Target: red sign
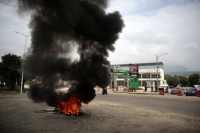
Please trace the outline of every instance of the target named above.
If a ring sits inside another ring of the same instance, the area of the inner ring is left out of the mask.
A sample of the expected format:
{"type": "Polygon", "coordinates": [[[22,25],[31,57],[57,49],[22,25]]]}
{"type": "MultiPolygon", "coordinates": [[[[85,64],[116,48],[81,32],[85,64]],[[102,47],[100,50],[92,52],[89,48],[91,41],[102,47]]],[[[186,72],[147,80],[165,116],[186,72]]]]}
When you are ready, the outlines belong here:
{"type": "Polygon", "coordinates": [[[130,66],[130,72],[137,72],[138,68],[137,65],[133,64],[130,66]]]}

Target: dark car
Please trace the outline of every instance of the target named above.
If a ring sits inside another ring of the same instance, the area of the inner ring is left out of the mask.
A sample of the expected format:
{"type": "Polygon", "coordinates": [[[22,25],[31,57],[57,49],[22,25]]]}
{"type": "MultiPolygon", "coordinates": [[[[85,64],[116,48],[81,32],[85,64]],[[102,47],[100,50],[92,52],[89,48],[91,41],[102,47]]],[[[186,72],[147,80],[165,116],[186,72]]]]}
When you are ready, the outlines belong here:
{"type": "Polygon", "coordinates": [[[196,96],[197,90],[196,88],[188,88],[190,89],[186,89],[184,93],[186,96],[196,96]]]}
{"type": "Polygon", "coordinates": [[[179,88],[172,88],[171,90],[171,94],[178,94],[178,92],[179,88]]]}

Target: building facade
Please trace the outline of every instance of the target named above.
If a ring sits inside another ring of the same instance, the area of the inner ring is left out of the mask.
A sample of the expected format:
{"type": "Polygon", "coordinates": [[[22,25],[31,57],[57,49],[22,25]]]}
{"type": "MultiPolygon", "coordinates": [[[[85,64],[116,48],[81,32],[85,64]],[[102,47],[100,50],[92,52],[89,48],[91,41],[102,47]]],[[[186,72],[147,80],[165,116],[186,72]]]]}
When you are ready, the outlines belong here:
{"type": "MultiPolygon", "coordinates": [[[[160,86],[164,86],[167,84],[166,81],[165,79],[164,81],[164,64],[161,62],[156,63],[156,62],[154,63],[136,63],[134,64],[138,66],[138,78],[139,86],[147,86],[149,87],[154,86],[154,88],[157,84],[158,82],[158,87],[160,86]]],[[[111,72],[112,79],[111,80],[111,85],[112,87],[119,86],[125,86],[129,87],[130,83],[130,75],[127,73],[121,73],[118,71],[114,71],[116,72],[111,72]]],[[[114,68],[114,67],[119,69],[120,70],[129,70],[129,68],[130,64],[113,64],[115,65],[110,65],[110,69],[114,68]]]]}

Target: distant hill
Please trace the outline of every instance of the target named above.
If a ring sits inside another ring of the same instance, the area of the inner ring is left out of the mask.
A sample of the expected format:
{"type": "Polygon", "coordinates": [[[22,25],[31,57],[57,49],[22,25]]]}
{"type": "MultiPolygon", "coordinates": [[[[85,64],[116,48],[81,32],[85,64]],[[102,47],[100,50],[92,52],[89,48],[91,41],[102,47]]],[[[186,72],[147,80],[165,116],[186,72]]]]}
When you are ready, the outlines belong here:
{"type": "Polygon", "coordinates": [[[174,75],[182,76],[189,77],[190,75],[195,73],[200,74],[200,71],[188,71],[188,69],[186,67],[178,65],[165,65],[164,68],[164,72],[165,74],[174,75]]]}
{"type": "Polygon", "coordinates": [[[193,74],[195,73],[200,74],[200,71],[184,71],[180,72],[174,72],[166,73],[165,71],[165,74],[174,75],[183,76],[188,77],[193,74]]]}
{"type": "Polygon", "coordinates": [[[173,72],[184,72],[188,71],[186,67],[178,65],[164,65],[164,69],[165,73],[168,73],[169,74],[173,72]]]}

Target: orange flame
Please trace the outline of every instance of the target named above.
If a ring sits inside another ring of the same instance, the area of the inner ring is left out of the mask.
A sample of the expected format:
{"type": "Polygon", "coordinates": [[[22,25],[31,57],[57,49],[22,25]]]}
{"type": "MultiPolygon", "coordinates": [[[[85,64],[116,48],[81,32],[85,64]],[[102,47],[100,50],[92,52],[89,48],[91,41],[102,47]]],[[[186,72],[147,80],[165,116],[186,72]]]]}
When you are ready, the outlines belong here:
{"type": "Polygon", "coordinates": [[[74,95],[70,96],[68,99],[60,101],[59,100],[58,107],[62,113],[63,112],[64,114],[71,115],[78,115],[80,110],[81,104],[81,102],[80,95],[74,95]]]}

